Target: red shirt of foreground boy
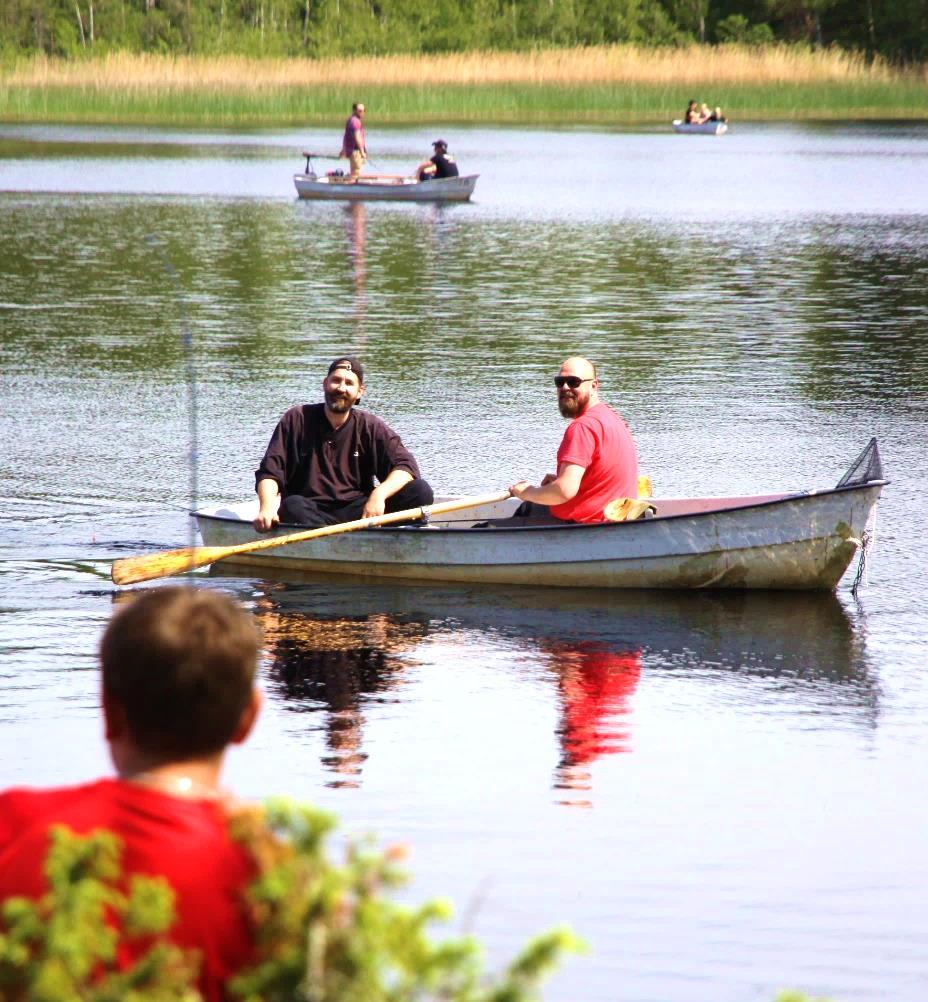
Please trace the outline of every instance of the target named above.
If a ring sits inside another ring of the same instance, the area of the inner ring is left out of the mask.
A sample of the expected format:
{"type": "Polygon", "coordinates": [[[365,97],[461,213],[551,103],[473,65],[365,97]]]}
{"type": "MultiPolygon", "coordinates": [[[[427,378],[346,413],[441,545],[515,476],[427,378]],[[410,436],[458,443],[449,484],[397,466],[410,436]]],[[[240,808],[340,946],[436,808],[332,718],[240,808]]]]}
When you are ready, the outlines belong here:
{"type": "Polygon", "coordinates": [[[511,494],[524,502],[514,517],[583,523],[605,522],[604,508],[615,499],[637,497],[638,466],[637,453],[631,434],[620,416],[600,399],[598,378],[595,367],[586,358],[570,357],[562,365],[555,379],[560,414],[573,420],[566,430],[557,454],[557,473],[545,475],[540,486],[533,486],[527,481],[519,481],[510,487],[511,494]]]}
{"type": "Polygon", "coordinates": [[[244,906],[244,890],[255,873],[249,855],[229,837],[225,806],[231,801],[218,784],[226,748],[247,738],[259,711],[260,696],[254,685],[259,639],[253,619],[226,596],[205,589],[163,588],[144,593],[115,615],[103,637],[100,650],[105,735],[117,776],[77,786],[44,790],[16,788],[0,794],[0,902],[14,896],[40,897],[46,889],[44,862],[50,845],[49,828],[62,823],[80,835],[102,827],[116,833],[124,843],[122,862],[125,875],[164,876],[176,891],[176,921],[170,934],[176,944],[202,954],[200,990],[210,1002],[225,1000],[224,983],[238,970],[254,961],[252,933],[244,906]]]}

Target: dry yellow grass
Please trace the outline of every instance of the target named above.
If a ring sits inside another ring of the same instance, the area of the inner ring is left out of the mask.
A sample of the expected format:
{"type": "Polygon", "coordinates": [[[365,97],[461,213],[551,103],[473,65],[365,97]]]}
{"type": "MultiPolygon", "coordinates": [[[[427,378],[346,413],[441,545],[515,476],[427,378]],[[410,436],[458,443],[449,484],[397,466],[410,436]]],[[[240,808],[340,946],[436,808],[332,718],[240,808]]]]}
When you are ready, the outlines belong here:
{"type": "Polygon", "coordinates": [[[233,56],[197,57],[118,53],[90,61],[61,61],[38,57],[0,71],[0,81],[9,87],[171,92],[190,91],[275,91],[350,83],[359,90],[369,87],[414,86],[427,79],[442,79],[444,86],[528,85],[574,87],[604,84],[683,87],[712,81],[715,86],[740,85],[889,83],[901,79],[928,81],[928,67],[905,75],[882,62],[867,63],[861,56],[836,50],[812,51],[783,46],[756,49],[735,46],[646,49],[628,45],[515,53],[470,53],[318,60],[259,60],[233,56]]]}

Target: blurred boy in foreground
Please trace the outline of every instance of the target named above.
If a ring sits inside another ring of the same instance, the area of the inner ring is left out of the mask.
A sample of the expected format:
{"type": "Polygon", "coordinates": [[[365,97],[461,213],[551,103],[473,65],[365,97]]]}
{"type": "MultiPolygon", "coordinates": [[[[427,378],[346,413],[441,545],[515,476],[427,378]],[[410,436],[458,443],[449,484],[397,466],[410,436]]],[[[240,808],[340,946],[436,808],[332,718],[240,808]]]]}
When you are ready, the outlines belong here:
{"type": "Polygon", "coordinates": [[[117,776],[75,786],[44,790],[12,789],[0,794],[0,903],[13,896],[40,897],[47,888],[43,868],[48,851],[50,826],[62,824],[81,835],[100,828],[114,832],[124,842],[123,873],[165,877],[176,893],[177,920],[169,935],[176,944],[202,952],[200,991],[212,1002],[224,999],[222,984],[236,971],[253,960],[252,934],[242,896],[255,871],[248,853],[229,837],[226,810],[230,800],[218,785],[227,746],[246,740],[259,713],[261,698],[254,684],[260,638],[252,617],[226,596],[204,589],[170,587],[144,593],[114,615],[101,640],[102,698],[105,735],[117,776]]]}

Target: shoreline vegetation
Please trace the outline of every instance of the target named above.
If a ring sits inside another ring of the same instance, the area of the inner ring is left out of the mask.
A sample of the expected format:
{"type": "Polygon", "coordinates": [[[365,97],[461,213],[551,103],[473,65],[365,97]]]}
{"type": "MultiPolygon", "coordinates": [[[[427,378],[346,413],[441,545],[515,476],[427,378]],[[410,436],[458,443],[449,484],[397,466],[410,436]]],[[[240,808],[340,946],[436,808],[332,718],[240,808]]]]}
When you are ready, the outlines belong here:
{"type": "Polygon", "coordinates": [[[449,124],[663,124],[681,115],[690,97],[721,106],[731,121],[928,119],[928,65],[898,68],[885,61],[837,49],[781,44],[765,46],[693,45],[659,48],[617,45],[509,52],[477,52],[314,59],[114,53],[88,58],[15,57],[0,64],[0,122],[128,124],[250,128],[341,124],[353,101],[363,100],[368,105],[370,125],[449,124]]]}

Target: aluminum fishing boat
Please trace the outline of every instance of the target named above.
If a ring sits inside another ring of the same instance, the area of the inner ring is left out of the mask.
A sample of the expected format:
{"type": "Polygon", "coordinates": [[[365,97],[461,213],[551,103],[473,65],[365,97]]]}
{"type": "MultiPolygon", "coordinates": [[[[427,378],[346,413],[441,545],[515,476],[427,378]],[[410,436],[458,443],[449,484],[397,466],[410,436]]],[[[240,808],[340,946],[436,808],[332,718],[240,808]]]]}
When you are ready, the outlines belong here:
{"type": "Polygon", "coordinates": [[[469,200],[474,190],[479,175],[472,175],[421,181],[411,177],[398,175],[362,175],[355,181],[344,175],[317,175],[313,173],[295,174],[293,179],[299,198],[310,200],[447,202],[463,202],[469,200]]]}
{"type": "MultiPolygon", "coordinates": [[[[485,521],[510,515],[519,503],[513,499],[461,510],[422,525],[372,529],[305,541],[232,557],[223,563],[259,570],[271,577],[276,570],[410,580],[566,587],[692,589],[696,588],[834,590],[857,553],[866,549],[874,509],[885,484],[877,444],[874,438],[834,488],[723,497],[653,498],[656,516],[629,522],[516,527],[482,526],[485,521]]],[[[255,500],[233,505],[206,508],[194,513],[205,546],[235,545],[257,538],[250,520],[258,513],[255,500]]],[[[298,527],[283,527],[276,531],[283,535],[298,527]]]]}

